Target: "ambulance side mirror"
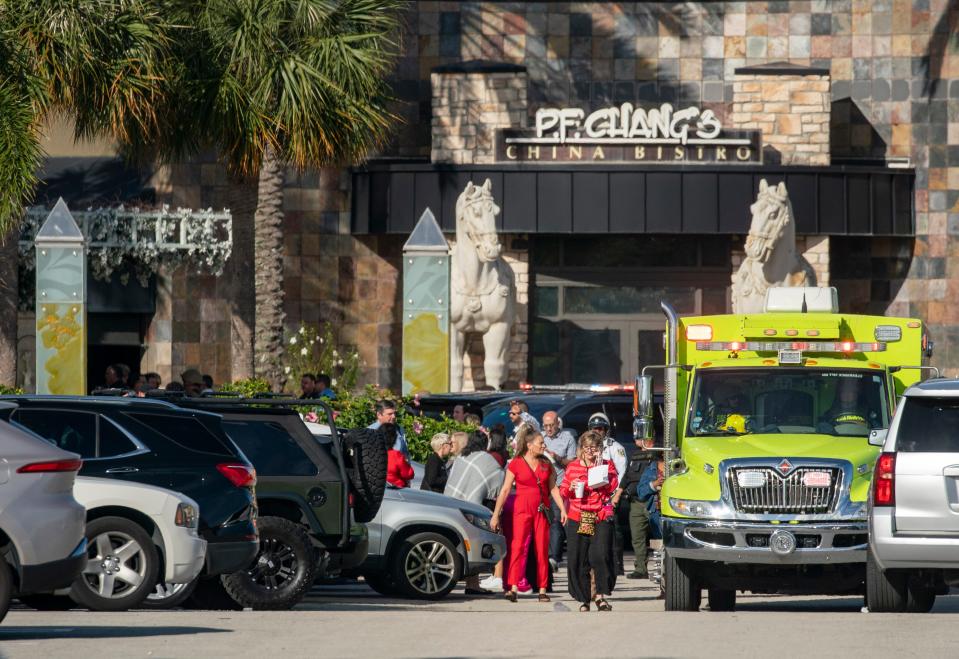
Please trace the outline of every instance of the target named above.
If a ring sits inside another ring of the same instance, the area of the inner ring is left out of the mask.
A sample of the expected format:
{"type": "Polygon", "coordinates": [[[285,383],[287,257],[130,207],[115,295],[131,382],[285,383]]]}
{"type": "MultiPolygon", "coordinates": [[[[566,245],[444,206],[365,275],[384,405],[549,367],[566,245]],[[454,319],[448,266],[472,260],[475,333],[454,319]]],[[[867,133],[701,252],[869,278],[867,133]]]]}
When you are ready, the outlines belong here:
{"type": "Polygon", "coordinates": [[[642,375],[636,378],[635,387],[635,404],[633,428],[634,439],[641,440],[649,440],[655,438],[654,416],[655,410],[653,400],[653,376],[642,375]]]}

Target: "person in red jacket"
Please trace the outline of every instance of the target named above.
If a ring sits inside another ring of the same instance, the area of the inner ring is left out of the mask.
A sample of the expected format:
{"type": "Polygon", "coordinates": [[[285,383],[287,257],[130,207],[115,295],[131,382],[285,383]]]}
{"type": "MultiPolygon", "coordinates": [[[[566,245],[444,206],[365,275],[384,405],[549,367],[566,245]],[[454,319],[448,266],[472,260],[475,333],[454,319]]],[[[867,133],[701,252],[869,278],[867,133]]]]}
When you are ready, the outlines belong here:
{"type": "Polygon", "coordinates": [[[595,604],[600,611],[610,611],[611,607],[604,597],[611,594],[615,576],[612,548],[614,507],[612,497],[618,485],[616,465],[602,460],[603,437],[594,431],[589,431],[580,436],[577,460],[568,464],[558,493],[568,502],[566,532],[568,547],[568,579],[569,593],[581,603],[580,611],[589,611],[591,600],[591,570],[595,576],[595,604]],[[589,485],[589,471],[597,468],[605,477],[606,483],[589,485]]]}
{"type": "Polygon", "coordinates": [[[384,445],[388,447],[387,456],[387,483],[397,488],[407,488],[414,476],[413,468],[403,452],[394,448],[398,431],[397,425],[389,423],[384,423],[375,431],[383,436],[384,445]]]}

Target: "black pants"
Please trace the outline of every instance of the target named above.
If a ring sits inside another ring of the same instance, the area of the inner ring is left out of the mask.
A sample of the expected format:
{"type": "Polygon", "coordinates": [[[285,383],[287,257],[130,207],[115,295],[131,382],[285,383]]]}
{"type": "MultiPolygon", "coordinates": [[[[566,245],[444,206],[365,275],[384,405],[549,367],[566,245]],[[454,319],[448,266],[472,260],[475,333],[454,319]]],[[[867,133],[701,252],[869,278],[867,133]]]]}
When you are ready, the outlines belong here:
{"type": "Polygon", "coordinates": [[[595,573],[596,592],[600,595],[610,595],[615,578],[612,549],[614,526],[611,520],[595,523],[595,531],[592,536],[582,535],[577,532],[578,522],[570,520],[566,524],[567,546],[567,555],[569,593],[577,602],[586,603],[591,601],[591,585],[590,570],[595,573]]]}
{"type": "Polygon", "coordinates": [[[553,515],[553,521],[550,528],[549,557],[553,559],[558,563],[562,560],[564,544],[566,538],[565,529],[560,520],[561,516],[561,511],[555,502],[551,498],[550,502],[553,515]]]}

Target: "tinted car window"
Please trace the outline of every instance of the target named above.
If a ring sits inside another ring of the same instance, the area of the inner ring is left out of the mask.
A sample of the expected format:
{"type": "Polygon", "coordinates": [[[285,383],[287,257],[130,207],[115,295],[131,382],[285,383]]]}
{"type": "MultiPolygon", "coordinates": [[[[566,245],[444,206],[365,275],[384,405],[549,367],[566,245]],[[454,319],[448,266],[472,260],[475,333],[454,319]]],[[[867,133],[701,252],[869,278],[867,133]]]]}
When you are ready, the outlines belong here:
{"type": "Polygon", "coordinates": [[[99,424],[99,440],[98,457],[108,457],[120,455],[132,452],[140,448],[128,437],[111,421],[108,418],[101,416],[99,424]]]}
{"type": "Polygon", "coordinates": [[[149,435],[156,433],[167,441],[190,451],[221,456],[235,457],[235,452],[193,417],[143,413],[130,413],[125,415],[132,425],[124,424],[136,436],[142,439],[149,446],[149,435]]]}
{"type": "Polygon", "coordinates": [[[223,426],[228,435],[236,443],[251,462],[259,475],[268,476],[315,476],[318,472],[316,467],[307,455],[280,424],[269,422],[224,421],[223,426]]]}
{"type": "Polygon", "coordinates": [[[15,420],[19,423],[63,450],[79,454],[83,458],[96,458],[96,416],[90,413],[47,410],[20,409],[16,413],[15,420]]]}
{"type": "Polygon", "coordinates": [[[943,399],[907,397],[897,431],[896,450],[902,452],[959,452],[959,435],[956,431],[959,426],[959,400],[951,399],[943,399]]]}

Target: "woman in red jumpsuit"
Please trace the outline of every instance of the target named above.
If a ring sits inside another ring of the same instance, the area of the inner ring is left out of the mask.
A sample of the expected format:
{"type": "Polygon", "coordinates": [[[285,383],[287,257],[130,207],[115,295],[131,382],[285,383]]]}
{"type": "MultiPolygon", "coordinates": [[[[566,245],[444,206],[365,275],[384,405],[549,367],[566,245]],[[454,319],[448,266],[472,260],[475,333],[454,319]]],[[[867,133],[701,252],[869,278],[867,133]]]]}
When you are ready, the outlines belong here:
{"type": "Polygon", "coordinates": [[[555,473],[545,454],[545,441],[539,432],[524,424],[516,433],[516,455],[507,468],[504,484],[497,499],[491,522],[494,532],[501,527],[500,515],[514,483],[516,488],[509,534],[507,541],[509,558],[504,586],[509,586],[506,590],[506,598],[513,602],[517,601],[517,585],[524,576],[527,556],[523,550],[528,536],[533,535],[528,549],[537,551],[538,582],[541,588],[538,598],[540,602],[550,602],[546,590],[549,574],[548,550],[550,525],[547,516],[550,506],[549,499],[551,495],[561,511],[561,521],[565,524],[566,518],[565,507],[555,482],[555,473]]]}

